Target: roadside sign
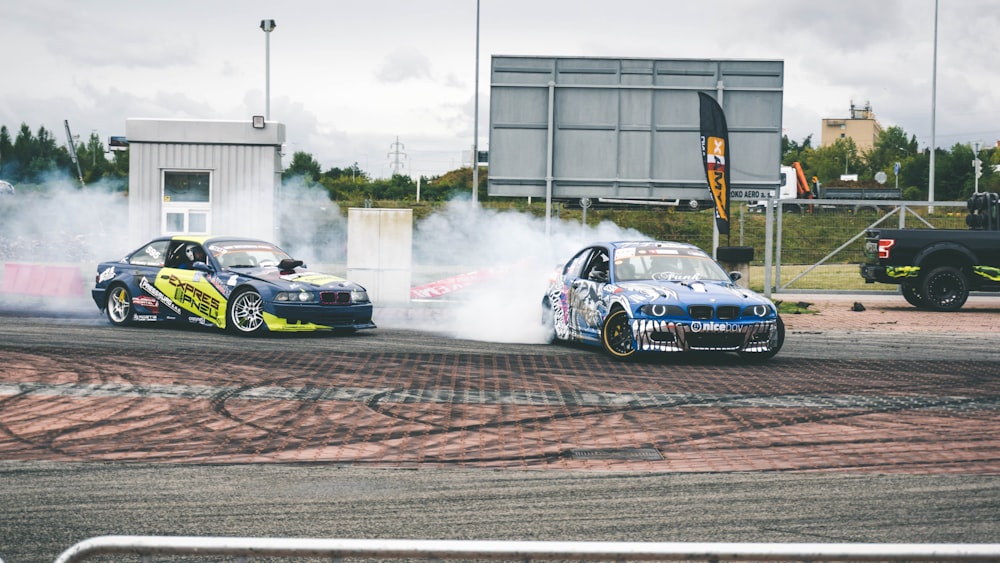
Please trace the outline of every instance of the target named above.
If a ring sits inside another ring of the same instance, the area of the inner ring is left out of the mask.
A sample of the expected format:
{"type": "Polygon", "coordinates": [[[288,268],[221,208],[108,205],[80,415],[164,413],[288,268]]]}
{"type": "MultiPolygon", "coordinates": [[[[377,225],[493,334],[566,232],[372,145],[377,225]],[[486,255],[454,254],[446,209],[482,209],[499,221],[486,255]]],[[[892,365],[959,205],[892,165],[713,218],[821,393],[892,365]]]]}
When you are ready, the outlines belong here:
{"type": "Polygon", "coordinates": [[[765,200],[769,198],[776,198],[776,190],[763,188],[746,189],[730,188],[730,200],[735,201],[754,201],[765,200]]]}

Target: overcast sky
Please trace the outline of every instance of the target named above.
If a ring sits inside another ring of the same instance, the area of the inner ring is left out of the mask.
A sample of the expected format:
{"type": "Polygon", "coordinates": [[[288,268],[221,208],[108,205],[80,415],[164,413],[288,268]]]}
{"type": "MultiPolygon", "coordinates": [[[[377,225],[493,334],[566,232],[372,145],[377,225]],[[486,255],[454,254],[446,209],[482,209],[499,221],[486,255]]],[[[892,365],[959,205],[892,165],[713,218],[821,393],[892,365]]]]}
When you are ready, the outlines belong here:
{"type": "MultiPolygon", "coordinates": [[[[356,163],[379,178],[391,174],[390,152],[403,152],[404,174],[436,175],[459,167],[472,145],[475,81],[476,0],[194,0],[103,2],[35,0],[4,3],[3,78],[0,82],[0,121],[14,136],[22,123],[49,129],[60,143],[65,143],[64,119],[82,140],[95,131],[106,145],[110,135],[124,135],[128,117],[242,120],[265,113],[265,33],[258,27],[262,19],[275,19],[278,28],[270,35],[270,115],[287,126],[286,164],[293,151],[311,152],[324,170],[356,163]]],[[[850,105],[870,104],[882,126],[900,126],[925,148],[931,141],[935,0],[716,0],[709,2],[641,0],[480,0],[479,119],[480,149],[488,148],[490,60],[495,55],[784,60],[784,128],[790,138],[800,142],[810,134],[819,145],[821,119],[848,117],[850,105]]],[[[1000,50],[1000,7],[995,0],[943,0],[938,15],[937,102],[936,138],[938,147],[979,141],[992,146],[1000,136],[1000,76],[995,59],[1000,50]]]]}

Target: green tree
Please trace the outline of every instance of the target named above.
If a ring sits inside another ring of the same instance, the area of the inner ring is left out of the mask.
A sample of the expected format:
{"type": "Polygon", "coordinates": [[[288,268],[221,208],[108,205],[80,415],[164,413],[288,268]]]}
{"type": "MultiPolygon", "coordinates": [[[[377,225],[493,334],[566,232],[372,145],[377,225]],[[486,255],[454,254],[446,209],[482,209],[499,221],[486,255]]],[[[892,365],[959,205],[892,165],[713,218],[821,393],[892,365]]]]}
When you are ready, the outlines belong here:
{"type": "Polygon", "coordinates": [[[967,199],[974,191],[973,149],[967,144],[955,144],[949,152],[939,151],[935,157],[935,200],[942,201],[959,201],[967,199]]]}
{"type": "Polygon", "coordinates": [[[13,163],[14,151],[9,131],[6,126],[0,126],[0,177],[9,177],[8,169],[8,162],[13,163]]]}
{"type": "Polygon", "coordinates": [[[783,135],[781,141],[781,146],[782,156],[781,161],[783,165],[787,166],[794,162],[798,162],[803,163],[813,150],[811,144],[812,135],[807,136],[801,144],[795,142],[789,139],[787,135],[783,135]]]}
{"type": "Polygon", "coordinates": [[[811,152],[808,160],[809,170],[806,176],[815,175],[822,184],[839,181],[840,175],[857,173],[862,164],[862,160],[858,152],[857,146],[851,138],[842,138],[836,140],[833,144],[818,148],[811,152]]]}
{"type": "Polygon", "coordinates": [[[863,159],[864,179],[873,179],[877,172],[883,172],[892,178],[894,174],[894,164],[899,161],[902,169],[908,155],[916,153],[915,138],[911,141],[907,139],[905,131],[901,128],[893,126],[880,133],[872,149],[864,152],[863,159]]]}
{"type": "Polygon", "coordinates": [[[282,172],[282,179],[286,180],[294,177],[301,176],[307,185],[318,182],[321,175],[321,167],[311,154],[304,152],[298,151],[293,154],[292,160],[288,167],[282,172]]]}

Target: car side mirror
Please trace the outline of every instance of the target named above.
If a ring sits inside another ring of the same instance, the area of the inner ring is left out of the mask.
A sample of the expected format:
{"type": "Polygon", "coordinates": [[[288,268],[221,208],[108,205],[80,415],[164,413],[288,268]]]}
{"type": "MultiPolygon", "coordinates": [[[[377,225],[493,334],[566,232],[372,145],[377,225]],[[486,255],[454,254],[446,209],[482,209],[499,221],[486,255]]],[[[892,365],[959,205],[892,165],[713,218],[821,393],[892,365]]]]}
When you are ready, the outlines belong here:
{"type": "Polygon", "coordinates": [[[728,273],[728,274],[731,281],[735,282],[741,279],[742,279],[742,273],[738,271],[732,271],[728,273]]]}
{"type": "Polygon", "coordinates": [[[205,262],[199,261],[194,261],[191,266],[192,269],[204,272],[212,272],[214,269],[205,262]]]}

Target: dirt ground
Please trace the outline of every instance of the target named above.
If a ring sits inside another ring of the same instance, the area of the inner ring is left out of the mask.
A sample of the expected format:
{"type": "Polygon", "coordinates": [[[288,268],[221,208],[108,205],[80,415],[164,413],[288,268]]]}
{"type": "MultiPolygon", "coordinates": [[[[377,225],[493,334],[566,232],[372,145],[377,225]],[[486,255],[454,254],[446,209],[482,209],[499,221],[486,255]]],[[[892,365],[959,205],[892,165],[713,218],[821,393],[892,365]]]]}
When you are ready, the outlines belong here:
{"type": "Polygon", "coordinates": [[[962,309],[956,312],[944,313],[918,309],[908,304],[902,296],[896,295],[848,294],[807,294],[789,293],[771,295],[774,302],[808,303],[806,310],[815,313],[792,314],[784,315],[786,327],[790,330],[804,331],[815,330],[836,330],[952,333],[979,333],[1000,331],[1000,296],[990,295],[972,295],[962,309]]]}

